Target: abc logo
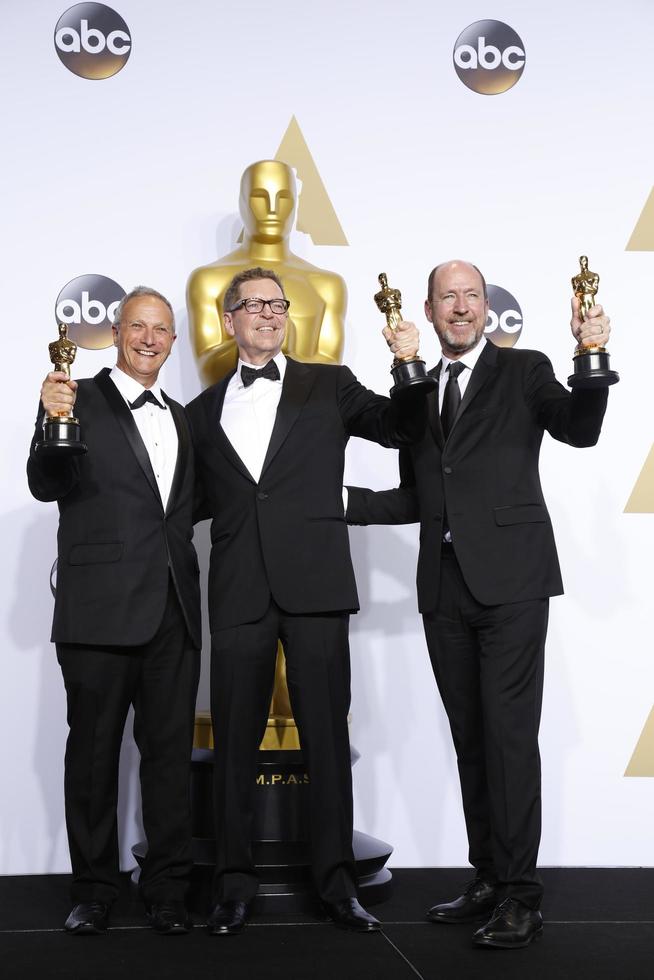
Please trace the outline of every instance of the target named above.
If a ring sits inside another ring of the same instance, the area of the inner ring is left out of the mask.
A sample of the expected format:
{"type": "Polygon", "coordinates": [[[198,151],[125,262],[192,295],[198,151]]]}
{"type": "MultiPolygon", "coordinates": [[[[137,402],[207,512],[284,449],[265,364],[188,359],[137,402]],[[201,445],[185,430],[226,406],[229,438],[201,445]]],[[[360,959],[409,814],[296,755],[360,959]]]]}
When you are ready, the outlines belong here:
{"type": "Polygon", "coordinates": [[[523,72],[526,59],[523,42],[517,33],[507,24],[494,20],[484,20],[473,23],[462,32],[455,43],[453,57],[455,69],[459,78],[467,87],[480,94],[491,95],[503,93],[516,84],[523,72]]]}
{"type": "Polygon", "coordinates": [[[488,291],[489,309],[485,332],[486,337],[499,347],[511,347],[515,345],[521,333],[523,324],[522,312],[518,303],[511,293],[498,286],[488,284],[488,291]]]}
{"type": "Polygon", "coordinates": [[[78,76],[89,79],[105,79],[119,72],[128,60],[131,50],[131,37],[126,22],[111,8],[101,3],[80,3],[66,10],[59,19],[55,28],[54,42],[58,57],[69,70],[78,76]]]}
{"type": "Polygon", "coordinates": [[[65,285],[57,298],[55,312],[57,322],[68,324],[68,335],[73,342],[86,349],[103,349],[112,345],[113,339],[111,328],[116,309],[125,291],[120,285],[111,279],[101,275],[87,274],[75,278],[65,285]]]}

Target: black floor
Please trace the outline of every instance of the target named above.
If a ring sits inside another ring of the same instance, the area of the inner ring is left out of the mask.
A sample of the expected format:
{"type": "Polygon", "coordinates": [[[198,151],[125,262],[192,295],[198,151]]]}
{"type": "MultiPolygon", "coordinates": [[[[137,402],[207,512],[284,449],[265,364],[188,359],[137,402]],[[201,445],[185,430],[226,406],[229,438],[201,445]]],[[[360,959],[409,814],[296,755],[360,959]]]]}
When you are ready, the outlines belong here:
{"type": "Polygon", "coordinates": [[[384,933],[358,936],[337,929],[329,923],[306,914],[256,917],[240,937],[207,937],[201,915],[194,916],[198,927],[189,936],[159,937],[146,926],[141,906],[132,896],[128,883],[112,914],[112,927],[106,936],[70,937],[60,930],[69,909],[67,876],[0,877],[0,977],[6,980],[37,977],[79,980],[179,978],[234,980],[416,980],[477,980],[654,980],[654,869],[542,869],[547,894],[543,907],[545,924],[544,939],[524,950],[506,951],[472,949],[470,926],[432,925],[423,919],[424,910],[434,902],[455,897],[469,876],[464,869],[395,869],[393,897],[371,910],[384,922],[384,933]]]}

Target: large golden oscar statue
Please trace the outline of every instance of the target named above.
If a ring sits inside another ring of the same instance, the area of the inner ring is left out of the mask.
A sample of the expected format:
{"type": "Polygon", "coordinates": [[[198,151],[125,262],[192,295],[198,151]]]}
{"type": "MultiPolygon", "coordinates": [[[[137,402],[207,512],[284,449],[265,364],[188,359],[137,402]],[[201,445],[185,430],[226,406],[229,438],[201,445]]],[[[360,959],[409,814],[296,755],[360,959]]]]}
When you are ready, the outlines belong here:
{"type": "MultiPolygon", "coordinates": [[[[195,270],[188,279],[187,296],[190,333],[202,380],[207,385],[215,383],[235,368],[237,357],[235,341],[224,331],[222,299],[230,281],[237,272],[256,266],[273,269],[283,281],[285,293],[291,304],[283,351],[298,360],[308,362],[339,363],[342,357],[347,293],[344,281],[338,274],[318,268],[291,252],[288,243],[296,210],[297,194],[295,176],[290,167],[280,161],[264,160],[252,164],[244,171],[240,186],[239,209],[245,227],[241,246],[215,262],[195,270]]],[[[267,729],[261,749],[299,749],[299,738],[292,714],[285,675],[285,663],[281,646],[278,652],[275,686],[267,729]]],[[[208,713],[199,713],[196,726],[196,745],[212,747],[208,713]]]]}
{"type": "Polygon", "coordinates": [[[255,266],[273,269],[283,281],[286,295],[291,302],[284,351],[300,361],[340,363],[343,349],[343,328],[347,299],[345,283],[339,275],[319,268],[291,253],[288,242],[296,210],[297,198],[295,177],[290,167],[280,161],[266,160],[251,164],[241,178],[239,208],[244,226],[243,242],[237,249],[213,263],[195,270],[189,278],[187,300],[191,336],[202,379],[207,384],[215,383],[235,367],[237,356],[235,343],[224,331],[222,300],[230,280],[239,272],[255,266]]]}
{"type": "MultiPolygon", "coordinates": [[[[290,252],[288,242],[296,209],[297,195],[294,173],[285,163],[268,160],[251,164],[242,176],[239,205],[244,226],[243,243],[223,258],[190,274],[187,297],[191,338],[204,384],[216,383],[235,367],[237,356],[236,346],[223,327],[223,296],[235,273],[256,266],[272,269],[281,277],[291,308],[283,350],[299,361],[339,363],[342,355],[347,294],[344,280],[337,274],[316,267],[290,252]]],[[[252,834],[255,862],[261,879],[257,896],[257,908],[275,913],[313,909],[316,898],[311,880],[308,843],[310,786],[288,693],[282,644],[278,648],[275,684],[267,726],[259,757],[252,834]]],[[[209,712],[197,712],[191,779],[194,859],[199,882],[215,862],[212,793],[213,745],[209,712]]],[[[392,877],[385,865],[393,851],[390,844],[355,830],[352,842],[362,900],[368,904],[388,898],[392,877]]],[[[353,764],[359,756],[355,749],[351,749],[353,764]]]]}

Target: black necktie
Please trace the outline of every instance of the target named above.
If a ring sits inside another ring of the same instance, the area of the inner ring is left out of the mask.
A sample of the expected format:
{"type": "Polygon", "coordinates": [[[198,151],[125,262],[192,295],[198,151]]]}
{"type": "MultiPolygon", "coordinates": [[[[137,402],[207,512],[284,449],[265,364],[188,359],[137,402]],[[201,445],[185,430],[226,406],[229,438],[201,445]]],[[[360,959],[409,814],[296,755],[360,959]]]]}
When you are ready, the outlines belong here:
{"type": "Polygon", "coordinates": [[[447,371],[449,375],[447,383],[445,387],[441,413],[441,423],[445,439],[447,439],[459,409],[461,401],[461,393],[458,381],[458,377],[466,366],[460,362],[452,362],[448,367],[447,371]]]}
{"type": "Polygon", "coordinates": [[[280,373],[277,365],[272,358],[263,368],[257,369],[252,368],[242,364],[241,371],[241,379],[244,387],[248,387],[259,378],[267,378],[268,380],[275,381],[280,379],[280,373]]]}
{"type": "Polygon", "coordinates": [[[159,402],[159,401],[150,390],[146,390],[133,401],[128,403],[131,410],[133,411],[142,407],[148,402],[152,403],[163,410],[167,407],[159,402]]]}

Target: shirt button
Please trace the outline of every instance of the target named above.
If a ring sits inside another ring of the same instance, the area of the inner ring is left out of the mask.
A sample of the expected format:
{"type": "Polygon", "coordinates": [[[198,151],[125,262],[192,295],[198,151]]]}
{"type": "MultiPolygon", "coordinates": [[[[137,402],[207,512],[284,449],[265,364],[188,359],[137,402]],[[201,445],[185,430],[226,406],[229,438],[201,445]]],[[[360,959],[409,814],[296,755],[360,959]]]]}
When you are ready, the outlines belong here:
{"type": "Polygon", "coordinates": [[[450,474],[452,473],[452,468],[449,466],[444,466],[443,471],[444,473],[449,475],[450,474]]]}

